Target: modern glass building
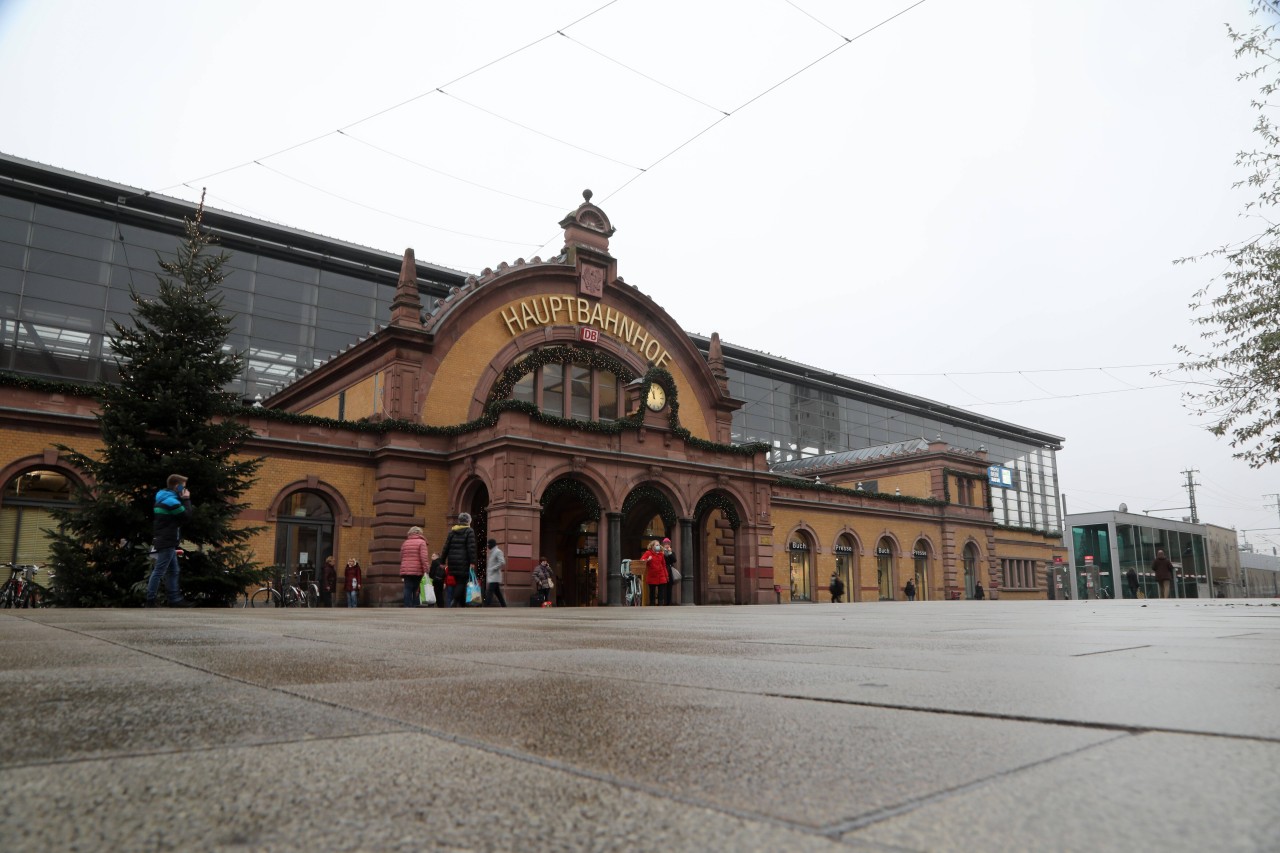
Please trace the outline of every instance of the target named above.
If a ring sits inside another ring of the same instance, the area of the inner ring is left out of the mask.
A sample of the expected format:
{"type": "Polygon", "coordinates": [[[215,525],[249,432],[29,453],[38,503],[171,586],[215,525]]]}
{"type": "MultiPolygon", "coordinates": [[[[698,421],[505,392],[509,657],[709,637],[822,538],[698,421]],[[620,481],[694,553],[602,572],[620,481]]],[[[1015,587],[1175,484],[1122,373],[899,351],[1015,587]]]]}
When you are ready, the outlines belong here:
{"type": "MultiPolygon", "coordinates": [[[[0,154],[0,370],[54,379],[87,382],[112,381],[115,371],[109,340],[113,322],[129,322],[131,287],[144,296],[155,293],[157,260],[177,248],[190,203],[0,154]]],[[[1050,532],[1062,531],[1055,460],[1062,438],[725,342],[723,349],[732,395],[746,403],[733,417],[733,441],[768,441],[771,463],[936,436],[961,449],[986,451],[990,463],[1005,469],[1005,481],[991,489],[996,524],[1050,532]]],[[[248,399],[273,393],[387,323],[402,256],[207,208],[202,219],[230,254],[223,306],[236,317],[230,347],[246,354],[246,369],[234,390],[248,399]]],[[[418,261],[417,274],[424,313],[466,279],[466,273],[418,261]]],[[[690,336],[705,354],[709,339],[690,336]]]]}
{"type": "Polygon", "coordinates": [[[1070,533],[1068,542],[1072,597],[1110,599],[1136,598],[1125,582],[1125,574],[1132,568],[1139,579],[1139,588],[1147,598],[1158,598],[1158,590],[1154,574],[1150,568],[1158,550],[1163,550],[1176,569],[1172,595],[1178,598],[1212,597],[1215,578],[1209,561],[1208,533],[1204,525],[1119,512],[1099,512],[1067,516],[1070,533]],[[1091,562],[1096,569],[1091,573],[1086,566],[1091,562]],[[1091,583],[1097,592],[1089,591],[1091,583]]]}

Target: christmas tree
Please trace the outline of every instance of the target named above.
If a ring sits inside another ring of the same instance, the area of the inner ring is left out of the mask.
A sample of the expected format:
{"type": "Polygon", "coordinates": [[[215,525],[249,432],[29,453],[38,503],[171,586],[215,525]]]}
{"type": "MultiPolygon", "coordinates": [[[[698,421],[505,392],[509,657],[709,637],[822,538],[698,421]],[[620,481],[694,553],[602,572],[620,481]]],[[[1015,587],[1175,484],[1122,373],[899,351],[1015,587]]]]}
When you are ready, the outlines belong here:
{"type": "Polygon", "coordinates": [[[225,605],[263,575],[246,543],[259,529],[234,524],[244,507],[239,500],[252,484],[261,459],[244,455],[245,445],[254,433],[239,417],[240,401],[226,389],[240,373],[242,357],[227,348],[232,318],[222,313],[219,288],[229,254],[209,251],[214,240],[201,226],[199,217],[189,223],[174,260],[159,258],[158,295],[149,299],[130,289],[134,307],[131,327],[116,322],[111,340],[120,368],[120,383],[103,387],[98,419],[103,443],[96,458],[61,445],[66,458],[88,475],[91,485],[75,496],[74,505],[58,512],[59,529],[53,532],[54,600],[65,606],[118,606],[142,603],[151,566],[150,552],[154,498],[170,474],[186,475],[195,510],[182,526],[181,588],[188,598],[208,605],[225,605]]]}

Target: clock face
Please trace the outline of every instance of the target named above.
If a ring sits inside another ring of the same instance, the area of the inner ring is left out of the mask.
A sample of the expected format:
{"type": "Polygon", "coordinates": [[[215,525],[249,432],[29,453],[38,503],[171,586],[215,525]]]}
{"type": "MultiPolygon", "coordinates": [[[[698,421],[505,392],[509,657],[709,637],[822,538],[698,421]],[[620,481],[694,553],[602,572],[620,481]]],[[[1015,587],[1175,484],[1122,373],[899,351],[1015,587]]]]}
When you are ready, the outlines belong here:
{"type": "Polygon", "coordinates": [[[661,411],[666,405],[666,395],[664,389],[656,383],[650,385],[646,400],[646,404],[651,411],[661,411]]]}

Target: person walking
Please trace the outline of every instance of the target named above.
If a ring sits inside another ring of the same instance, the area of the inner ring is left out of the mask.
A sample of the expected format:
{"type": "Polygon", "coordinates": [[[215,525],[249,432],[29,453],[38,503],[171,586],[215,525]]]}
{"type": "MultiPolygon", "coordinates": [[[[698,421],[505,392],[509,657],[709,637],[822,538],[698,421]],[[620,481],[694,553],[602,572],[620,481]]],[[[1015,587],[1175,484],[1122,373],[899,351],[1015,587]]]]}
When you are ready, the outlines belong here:
{"type": "Polygon", "coordinates": [[[402,544],[400,551],[400,574],[404,587],[402,607],[418,607],[418,595],[423,575],[427,572],[430,562],[428,547],[421,527],[414,526],[409,529],[406,540],[402,544]]]}
{"type": "Polygon", "coordinates": [[[344,569],[344,588],[346,592],[348,608],[356,608],[358,604],[358,593],[362,585],[362,574],[360,565],[355,558],[349,558],[344,569]]]}
{"type": "Polygon", "coordinates": [[[830,579],[829,587],[831,598],[833,603],[840,603],[842,597],[844,593],[844,584],[837,572],[833,572],[830,579]]]}
{"type": "Polygon", "coordinates": [[[445,595],[446,591],[445,581],[447,576],[447,570],[438,552],[432,552],[429,572],[436,599],[435,606],[440,609],[447,606],[445,595]]]}
{"type": "Polygon", "coordinates": [[[908,601],[914,601],[917,590],[913,579],[909,579],[903,589],[908,601]]]}
{"type": "Polygon", "coordinates": [[[326,608],[332,607],[333,601],[333,594],[336,590],[337,582],[335,559],[331,554],[325,560],[322,566],[319,581],[320,606],[326,608]]]}
{"type": "Polygon", "coordinates": [[[664,559],[668,572],[668,581],[663,590],[665,599],[663,603],[668,606],[674,603],[674,593],[677,583],[675,573],[677,558],[674,552],[669,538],[663,538],[662,543],[662,550],[664,559]]]}
{"type": "Polygon", "coordinates": [[[507,604],[501,588],[506,561],[505,555],[495,539],[491,538],[487,541],[486,583],[486,594],[484,600],[484,605],[489,606],[496,600],[500,606],[505,608],[507,604]]]}
{"type": "Polygon", "coordinates": [[[1159,597],[1165,599],[1170,597],[1174,568],[1172,563],[1167,557],[1163,549],[1157,549],[1156,557],[1151,566],[1156,578],[1159,590],[1159,597]]]}
{"type": "Polygon", "coordinates": [[[554,586],[554,574],[546,557],[542,556],[533,571],[534,591],[530,601],[532,606],[548,606],[551,601],[550,597],[554,586]]]}
{"type": "Polygon", "coordinates": [[[471,515],[465,512],[458,515],[458,523],[452,526],[441,551],[448,573],[454,581],[448,607],[466,607],[466,590],[469,579],[476,566],[477,556],[477,543],[475,533],[471,526],[471,515]]]}
{"type": "Polygon", "coordinates": [[[661,603],[662,589],[667,583],[669,578],[661,544],[656,539],[651,542],[650,548],[639,559],[646,564],[645,581],[650,590],[650,604],[655,606],[661,603]]]}
{"type": "Polygon", "coordinates": [[[1136,599],[1139,597],[1139,580],[1136,572],[1134,568],[1130,567],[1125,574],[1126,583],[1130,591],[1130,597],[1136,599]]]}
{"type": "Polygon", "coordinates": [[[167,478],[166,487],[155,494],[153,512],[153,539],[154,563],[148,583],[145,602],[145,607],[157,607],[156,599],[161,579],[165,580],[168,604],[175,607],[188,607],[192,604],[184,599],[179,587],[179,566],[177,556],[177,549],[181,539],[180,527],[184,521],[192,515],[194,510],[187,485],[188,477],[178,474],[172,474],[167,478]]]}
{"type": "Polygon", "coordinates": [[[976,600],[983,600],[985,597],[985,592],[981,583],[977,582],[975,585],[973,598],[976,600]]]}

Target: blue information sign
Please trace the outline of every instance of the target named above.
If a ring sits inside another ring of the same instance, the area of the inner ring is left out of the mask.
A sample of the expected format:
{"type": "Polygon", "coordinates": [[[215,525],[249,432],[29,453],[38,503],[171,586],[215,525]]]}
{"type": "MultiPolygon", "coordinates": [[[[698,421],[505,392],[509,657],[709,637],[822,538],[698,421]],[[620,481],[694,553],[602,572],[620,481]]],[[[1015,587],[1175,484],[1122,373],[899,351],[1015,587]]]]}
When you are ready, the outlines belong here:
{"type": "Polygon", "coordinates": [[[1014,488],[1012,469],[1004,466],[994,465],[988,467],[988,479],[991,486],[1006,488],[1014,488]]]}

